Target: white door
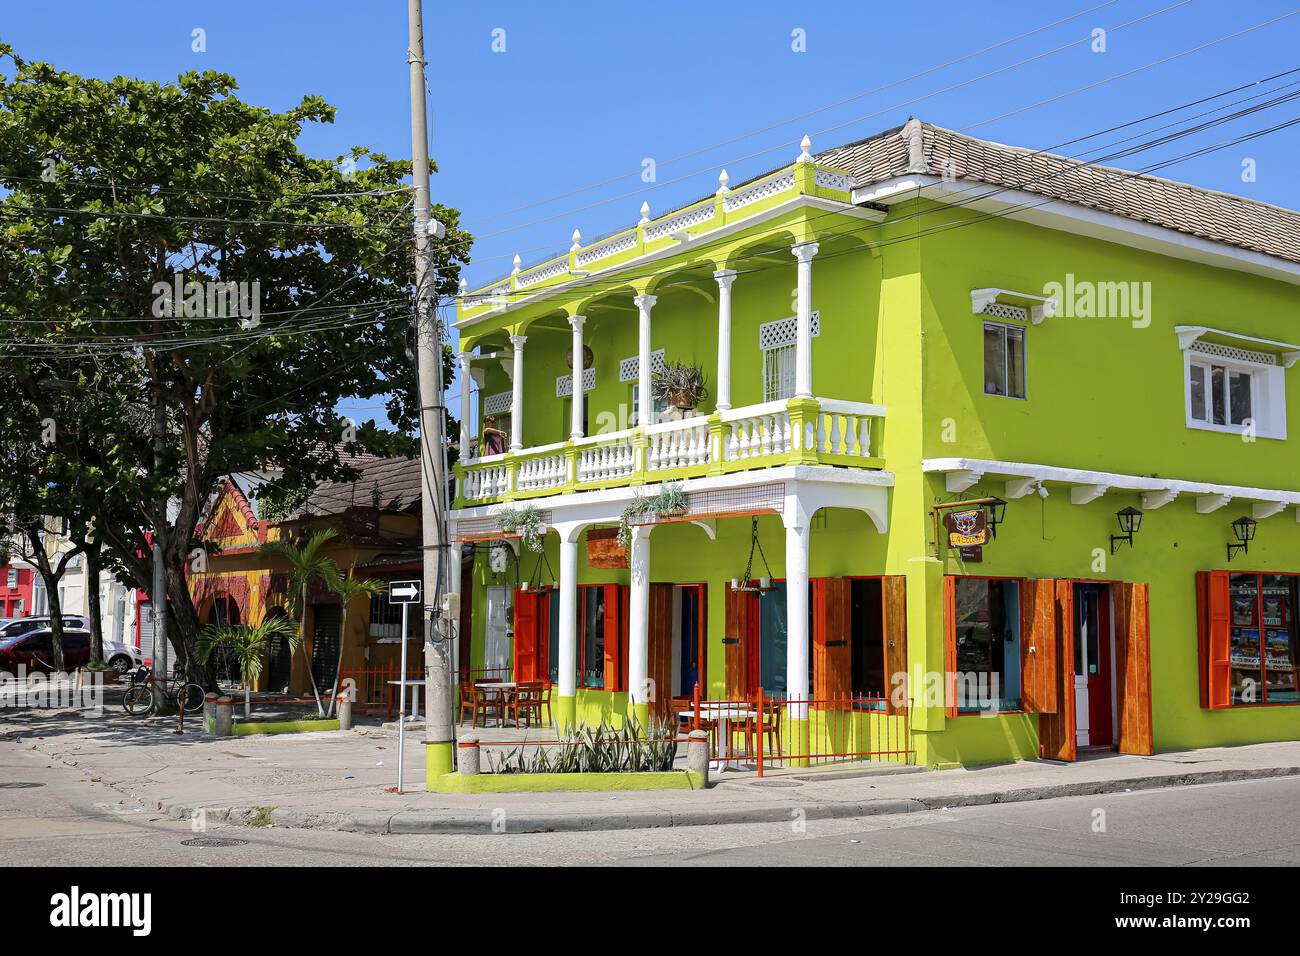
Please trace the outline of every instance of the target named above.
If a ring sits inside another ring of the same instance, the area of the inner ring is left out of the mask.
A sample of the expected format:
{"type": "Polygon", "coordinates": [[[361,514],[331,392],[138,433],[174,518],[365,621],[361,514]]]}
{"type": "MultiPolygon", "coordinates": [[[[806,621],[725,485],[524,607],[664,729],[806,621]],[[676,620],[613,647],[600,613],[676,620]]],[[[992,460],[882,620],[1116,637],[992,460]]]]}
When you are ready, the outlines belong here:
{"type": "Polygon", "coordinates": [[[503,586],[488,586],[486,590],[486,617],[484,667],[487,672],[482,679],[489,680],[511,680],[510,674],[513,631],[513,612],[510,604],[511,588],[503,586]]]}

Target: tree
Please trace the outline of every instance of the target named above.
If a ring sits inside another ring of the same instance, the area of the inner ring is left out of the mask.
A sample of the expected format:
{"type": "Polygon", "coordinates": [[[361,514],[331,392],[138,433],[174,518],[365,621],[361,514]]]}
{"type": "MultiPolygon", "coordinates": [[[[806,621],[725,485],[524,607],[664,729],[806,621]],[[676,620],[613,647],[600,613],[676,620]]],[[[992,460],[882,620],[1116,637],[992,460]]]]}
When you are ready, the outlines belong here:
{"type": "Polygon", "coordinates": [[[286,595],[289,600],[289,612],[297,627],[298,645],[304,647],[304,657],[319,715],[324,716],[319,689],[316,683],[311,660],[305,652],[305,612],[311,587],[317,583],[326,583],[338,577],[338,568],[333,559],[321,553],[325,545],[338,534],[334,529],[327,528],[313,534],[301,547],[288,540],[266,542],[259,547],[259,554],[280,559],[289,565],[286,595]]]}
{"type": "Polygon", "coordinates": [[[346,641],[348,606],[355,598],[365,595],[373,599],[385,593],[388,587],[387,582],[373,579],[359,579],[349,573],[346,577],[335,568],[326,572],[325,582],[328,589],[340,598],[341,606],[341,615],[339,649],[335,669],[333,686],[327,704],[326,715],[332,715],[336,700],[346,641]]]}
{"type": "MultiPolygon", "coordinates": [[[[94,80],[21,59],[0,44],[15,69],[0,84],[0,393],[20,399],[0,412],[0,435],[14,423],[41,454],[16,480],[40,481],[40,467],[57,460],[59,490],[82,488],[106,551],[138,588],[152,589],[151,536],[162,547],[167,633],[192,680],[212,687],[211,668],[193,653],[200,624],[184,577],[195,529],[221,476],[246,472],[276,474],[262,496],[271,503],[327,480],[355,480],[347,453],[391,454],[413,451],[418,414],[414,372],[403,348],[413,313],[409,165],[360,146],[328,160],[305,155],[296,144],[306,124],[333,122],[336,111],[317,96],[280,113],[240,101],[234,78],[216,72],[188,73],[168,84],[125,78],[94,80]],[[335,412],[343,399],[385,397],[390,432],[371,422],[354,427],[335,412]],[[33,426],[46,420],[57,425],[45,446],[33,426]]],[[[454,209],[434,208],[448,235],[435,246],[437,294],[452,295],[470,243],[454,209]]]]}
{"type": "Polygon", "coordinates": [[[219,648],[236,661],[245,693],[245,719],[251,717],[251,688],[261,674],[273,639],[278,638],[288,641],[292,654],[299,642],[299,632],[286,617],[268,617],[256,625],[213,626],[200,631],[197,642],[197,651],[201,660],[207,663],[219,648]]]}

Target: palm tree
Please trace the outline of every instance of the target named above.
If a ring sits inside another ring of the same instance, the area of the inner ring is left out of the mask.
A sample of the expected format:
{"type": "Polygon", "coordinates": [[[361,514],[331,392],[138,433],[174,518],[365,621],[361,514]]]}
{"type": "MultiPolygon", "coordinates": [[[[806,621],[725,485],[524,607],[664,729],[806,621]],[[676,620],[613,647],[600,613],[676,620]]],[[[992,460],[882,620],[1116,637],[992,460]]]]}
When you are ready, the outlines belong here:
{"type": "Polygon", "coordinates": [[[332,576],[338,577],[338,565],[330,558],[321,553],[324,546],[338,534],[335,530],[327,528],[317,532],[300,548],[288,540],[263,543],[258,550],[260,554],[281,559],[289,565],[287,591],[290,603],[289,611],[297,625],[297,646],[302,647],[319,716],[324,716],[324,711],[310,660],[306,658],[304,621],[308,595],[312,585],[317,582],[328,582],[332,576]]]}
{"type": "Polygon", "coordinates": [[[277,637],[288,641],[292,652],[299,642],[299,633],[294,624],[285,617],[266,617],[257,625],[211,626],[200,632],[197,643],[198,657],[205,663],[218,648],[223,649],[238,665],[245,692],[245,720],[251,716],[251,688],[261,674],[272,640],[277,637]]]}
{"type": "Polygon", "coordinates": [[[341,607],[340,640],[333,685],[327,705],[326,716],[332,715],[337,693],[346,641],[348,605],[355,598],[364,595],[374,598],[386,592],[388,586],[387,582],[373,579],[362,579],[350,576],[345,577],[336,570],[326,574],[326,587],[340,599],[341,607]]]}

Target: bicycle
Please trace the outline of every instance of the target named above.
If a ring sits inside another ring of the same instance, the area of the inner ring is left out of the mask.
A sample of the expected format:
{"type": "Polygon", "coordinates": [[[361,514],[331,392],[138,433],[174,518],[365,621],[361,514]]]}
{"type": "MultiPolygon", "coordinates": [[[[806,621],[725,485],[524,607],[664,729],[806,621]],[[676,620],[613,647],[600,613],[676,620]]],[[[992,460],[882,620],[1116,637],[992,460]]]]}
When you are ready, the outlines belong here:
{"type": "Polygon", "coordinates": [[[133,716],[152,716],[157,709],[159,694],[155,694],[155,688],[160,690],[163,703],[181,708],[183,698],[183,709],[186,714],[195,714],[203,709],[205,691],[200,685],[186,681],[183,673],[177,673],[165,683],[160,683],[149,667],[142,667],[132,676],[131,685],[124,695],[123,706],[127,713],[133,716]]]}

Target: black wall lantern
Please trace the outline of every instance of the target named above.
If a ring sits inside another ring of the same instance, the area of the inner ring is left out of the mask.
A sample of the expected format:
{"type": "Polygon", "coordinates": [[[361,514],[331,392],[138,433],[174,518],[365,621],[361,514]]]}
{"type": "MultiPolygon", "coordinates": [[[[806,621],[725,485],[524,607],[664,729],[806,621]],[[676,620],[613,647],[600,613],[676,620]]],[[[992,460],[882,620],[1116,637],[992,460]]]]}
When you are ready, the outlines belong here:
{"type": "Polygon", "coordinates": [[[1132,547],[1134,536],[1140,529],[1143,516],[1143,511],[1130,506],[1122,509],[1116,513],[1117,520],[1121,534],[1111,536],[1111,555],[1115,554],[1120,544],[1126,542],[1132,547]]]}
{"type": "Polygon", "coordinates": [[[998,525],[1004,521],[1007,502],[999,497],[992,497],[986,505],[988,512],[988,523],[993,538],[996,539],[998,525]]]}
{"type": "Polygon", "coordinates": [[[1248,553],[1248,544],[1254,538],[1257,524],[1255,520],[1244,515],[1235,520],[1231,525],[1239,543],[1234,544],[1230,542],[1227,546],[1227,557],[1230,562],[1236,552],[1248,553]]]}

